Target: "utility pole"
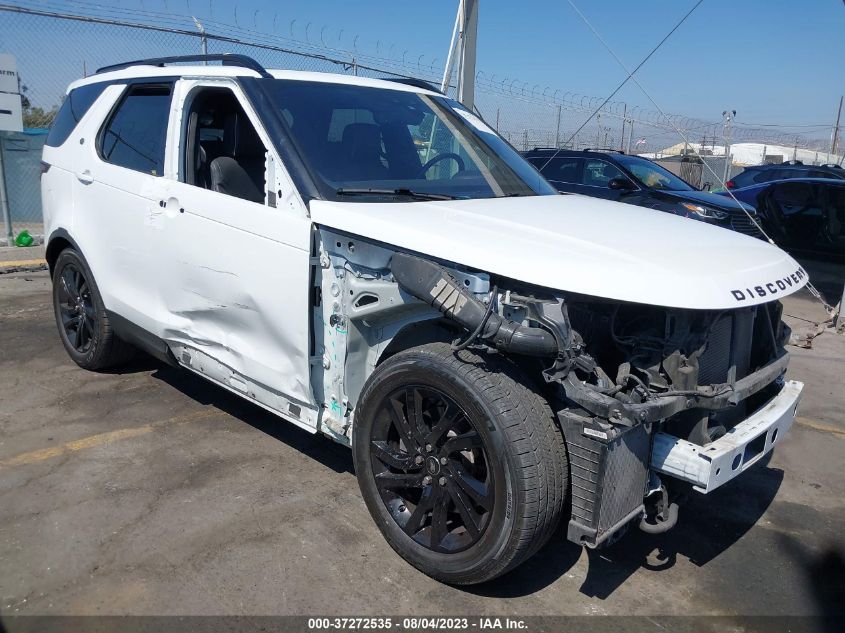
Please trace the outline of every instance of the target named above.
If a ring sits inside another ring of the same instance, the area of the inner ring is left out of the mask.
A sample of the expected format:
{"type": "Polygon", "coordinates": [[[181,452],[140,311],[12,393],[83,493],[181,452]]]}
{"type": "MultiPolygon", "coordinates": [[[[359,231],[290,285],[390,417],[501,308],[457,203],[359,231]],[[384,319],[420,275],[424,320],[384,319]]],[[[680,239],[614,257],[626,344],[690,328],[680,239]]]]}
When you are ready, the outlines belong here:
{"type": "Polygon", "coordinates": [[[440,89],[445,93],[450,86],[453,67],[457,59],[458,69],[457,100],[470,110],[474,109],[478,12],[478,0],[460,0],[446,64],[440,89]]]}
{"type": "Polygon", "coordinates": [[[840,130],[840,123],[843,106],[843,101],[845,98],[845,96],[841,96],[838,109],[831,146],[831,154],[836,154],[840,130]]]}
{"type": "Polygon", "coordinates": [[[727,182],[729,180],[731,161],[730,149],[731,139],[731,123],[736,114],[736,110],[726,110],[722,112],[723,118],[723,126],[725,145],[725,162],[723,178],[723,182],[727,182]]]}
{"type": "Polygon", "coordinates": [[[628,120],[628,136],[626,150],[626,154],[631,154],[631,147],[633,132],[634,123],[633,118],[628,120]]]}

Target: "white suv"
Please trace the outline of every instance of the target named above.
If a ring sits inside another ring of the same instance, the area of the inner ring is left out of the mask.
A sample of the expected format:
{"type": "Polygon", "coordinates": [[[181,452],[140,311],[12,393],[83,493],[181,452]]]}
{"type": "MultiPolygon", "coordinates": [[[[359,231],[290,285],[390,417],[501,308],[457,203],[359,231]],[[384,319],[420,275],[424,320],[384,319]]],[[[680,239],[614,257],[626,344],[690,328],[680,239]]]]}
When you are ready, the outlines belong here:
{"type": "Polygon", "coordinates": [[[135,347],[201,375],[302,428],[351,446],[362,495],[379,529],[398,553],[425,573],[449,583],[476,583],[498,576],[537,552],[565,516],[570,540],[594,547],[613,541],[633,523],[650,532],[666,531],[677,520],[676,498],[689,489],[705,494],[761,460],[784,435],[793,419],[803,385],[783,378],[787,363],[779,299],[805,285],[808,276],[792,258],[768,243],[680,217],[576,195],[560,195],[478,116],[425,84],[326,74],[268,70],[240,55],[146,60],[110,67],[72,84],[44,148],[42,185],[55,313],[62,342],[77,365],[94,371],[126,360],[135,347]],[[183,65],[220,60],[222,65],[183,65]]]}

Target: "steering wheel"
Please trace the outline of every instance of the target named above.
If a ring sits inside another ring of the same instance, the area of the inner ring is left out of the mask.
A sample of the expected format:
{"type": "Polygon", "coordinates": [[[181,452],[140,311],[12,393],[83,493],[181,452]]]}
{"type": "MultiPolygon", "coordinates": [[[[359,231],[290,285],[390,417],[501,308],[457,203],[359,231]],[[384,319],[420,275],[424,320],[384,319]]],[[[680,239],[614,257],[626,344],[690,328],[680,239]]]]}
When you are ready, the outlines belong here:
{"type": "Polygon", "coordinates": [[[443,160],[452,159],[457,163],[459,172],[465,170],[465,164],[462,158],[458,154],[451,152],[447,152],[438,155],[426,162],[420,169],[415,176],[415,178],[420,178],[424,176],[428,170],[436,164],[443,160]]]}

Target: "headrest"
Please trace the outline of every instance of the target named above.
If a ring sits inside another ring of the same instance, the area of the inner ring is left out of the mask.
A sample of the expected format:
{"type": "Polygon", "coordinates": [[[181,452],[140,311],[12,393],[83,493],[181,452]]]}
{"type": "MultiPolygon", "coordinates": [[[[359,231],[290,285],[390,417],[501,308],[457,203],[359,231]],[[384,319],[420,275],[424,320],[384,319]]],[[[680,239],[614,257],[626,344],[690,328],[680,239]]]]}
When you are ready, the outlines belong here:
{"type": "Polygon", "coordinates": [[[260,139],[248,119],[241,112],[233,112],[226,115],[223,132],[223,139],[224,155],[236,157],[255,156],[263,155],[265,149],[260,139]]]}
{"type": "Polygon", "coordinates": [[[380,152],[381,148],[381,132],[378,125],[369,123],[351,123],[344,128],[342,136],[342,145],[350,151],[356,153],[362,150],[372,152],[380,152]]]}

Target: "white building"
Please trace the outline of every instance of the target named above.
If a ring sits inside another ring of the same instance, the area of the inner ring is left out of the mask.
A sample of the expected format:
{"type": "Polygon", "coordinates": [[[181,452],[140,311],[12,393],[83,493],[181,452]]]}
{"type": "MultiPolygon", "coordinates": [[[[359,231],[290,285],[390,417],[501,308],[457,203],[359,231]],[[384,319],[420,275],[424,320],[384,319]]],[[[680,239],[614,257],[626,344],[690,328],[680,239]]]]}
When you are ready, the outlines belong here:
{"type": "MultiPolygon", "coordinates": [[[[821,151],[811,150],[771,144],[742,142],[730,145],[733,165],[744,166],[784,162],[792,160],[797,160],[809,165],[836,164],[843,164],[843,156],[821,151]]],[[[688,144],[680,143],[657,152],[641,155],[648,158],[660,158],[683,154],[686,148],[689,153],[698,152],[705,156],[725,156],[725,147],[718,145],[713,146],[705,144],[702,149],[702,143],[692,142],[688,144]]]]}

